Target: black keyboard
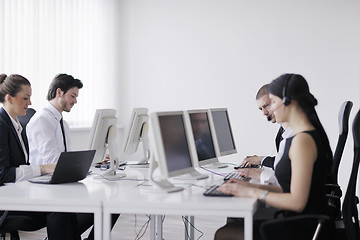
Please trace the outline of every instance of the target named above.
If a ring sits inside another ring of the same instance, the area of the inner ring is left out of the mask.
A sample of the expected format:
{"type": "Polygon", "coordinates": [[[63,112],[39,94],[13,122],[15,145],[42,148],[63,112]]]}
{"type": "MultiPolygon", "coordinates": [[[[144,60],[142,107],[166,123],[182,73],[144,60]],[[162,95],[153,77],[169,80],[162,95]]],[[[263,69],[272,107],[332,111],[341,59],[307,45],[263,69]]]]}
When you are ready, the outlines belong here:
{"type": "Polygon", "coordinates": [[[235,166],[234,169],[249,168],[261,168],[261,165],[251,164],[250,164],[246,166],[241,165],[235,166]]]}
{"type": "Polygon", "coordinates": [[[234,195],[230,194],[227,194],[222,192],[216,189],[220,186],[218,185],[214,185],[210,187],[203,193],[206,196],[214,196],[227,197],[231,197],[234,195]]]}
{"type": "Polygon", "coordinates": [[[225,174],[224,181],[226,181],[232,179],[234,179],[246,181],[250,181],[252,179],[249,177],[245,176],[241,176],[241,174],[239,172],[235,171],[233,172],[231,172],[226,175],[225,174]]]}

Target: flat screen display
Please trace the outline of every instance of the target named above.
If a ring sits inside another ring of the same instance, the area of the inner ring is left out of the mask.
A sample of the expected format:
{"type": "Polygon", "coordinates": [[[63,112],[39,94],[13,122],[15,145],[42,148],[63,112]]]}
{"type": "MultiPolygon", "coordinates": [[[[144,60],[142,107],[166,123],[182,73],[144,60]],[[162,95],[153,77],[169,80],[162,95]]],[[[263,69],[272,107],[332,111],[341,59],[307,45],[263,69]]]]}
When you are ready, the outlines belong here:
{"type": "Polygon", "coordinates": [[[207,112],[201,112],[197,113],[189,113],[190,121],[193,134],[198,158],[199,161],[215,158],[216,156],[214,145],[212,138],[212,134],[211,134],[209,121],[207,112]]]}
{"type": "Polygon", "coordinates": [[[175,115],[159,116],[159,123],[164,149],[167,166],[169,172],[175,171],[192,167],[192,163],[184,124],[183,116],[181,115],[175,115]]]}
{"type": "Polygon", "coordinates": [[[220,153],[225,152],[231,151],[236,149],[235,146],[229,120],[228,114],[226,110],[222,110],[224,111],[213,111],[211,112],[218,143],[220,153]]]}

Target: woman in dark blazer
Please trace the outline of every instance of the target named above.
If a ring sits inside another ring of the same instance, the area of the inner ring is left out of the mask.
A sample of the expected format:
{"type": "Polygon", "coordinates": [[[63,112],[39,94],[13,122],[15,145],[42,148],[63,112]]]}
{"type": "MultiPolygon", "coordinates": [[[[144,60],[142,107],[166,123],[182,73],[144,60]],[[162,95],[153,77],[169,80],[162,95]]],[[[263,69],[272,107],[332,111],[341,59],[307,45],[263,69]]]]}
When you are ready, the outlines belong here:
{"type": "MultiPolygon", "coordinates": [[[[22,131],[22,127],[17,118],[19,116],[24,116],[29,105],[31,105],[30,97],[32,92],[30,82],[22,76],[16,74],[8,76],[0,74],[0,102],[4,105],[0,110],[0,185],[4,185],[11,183],[29,179],[44,174],[53,172],[56,164],[51,164],[35,166],[30,166],[28,160],[29,151],[27,137],[22,131]]],[[[0,219],[6,222],[6,216],[16,215],[29,216],[36,221],[46,223],[48,238],[50,240],[81,239],[78,230],[76,216],[75,214],[66,213],[16,212],[8,211],[0,212],[0,219]]]]}
{"type": "MultiPolygon", "coordinates": [[[[28,158],[25,154],[22,146],[24,146],[27,154],[29,150],[27,138],[23,131],[19,131],[22,137],[23,144],[18,136],[17,130],[14,126],[11,119],[7,112],[4,108],[0,108],[0,174],[0,185],[16,181],[16,169],[23,165],[27,165],[32,171],[32,166],[29,166],[28,158]]],[[[21,180],[27,179],[47,173],[51,173],[53,171],[55,164],[48,164],[50,165],[35,166],[41,171],[38,171],[40,174],[34,174],[34,171],[27,175],[28,177],[23,176],[21,180]]],[[[20,123],[17,129],[22,130],[20,123]]],[[[19,175],[17,179],[20,179],[19,175]]]]}

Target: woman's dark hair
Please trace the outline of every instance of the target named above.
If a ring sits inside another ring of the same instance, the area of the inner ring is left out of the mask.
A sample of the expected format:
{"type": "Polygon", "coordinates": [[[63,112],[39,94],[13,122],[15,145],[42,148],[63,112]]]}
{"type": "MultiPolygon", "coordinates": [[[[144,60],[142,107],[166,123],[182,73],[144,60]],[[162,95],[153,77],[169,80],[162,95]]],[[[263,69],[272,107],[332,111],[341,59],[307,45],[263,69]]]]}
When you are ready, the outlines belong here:
{"type": "Polygon", "coordinates": [[[327,153],[327,157],[329,160],[329,175],[330,171],[332,162],[332,156],[333,156],[329,141],[326,133],[319,119],[315,109],[317,102],[316,98],[310,93],[308,84],[304,77],[298,74],[283,74],[274,80],[270,83],[268,89],[268,93],[279,97],[283,99],[287,98],[289,102],[290,101],[296,100],[301,109],[304,111],[312,125],[319,131],[322,140],[325,145],[327,153]]]}
{"type": "Polygon", "coordinates": [[[31,86],[30,82],[24,77],[22,76],[17,74],[13,74],[8,76],[5,74],[0,74],[0,102],[3,103],[5,102],[5,96],[8,94],[15,98],[16,94],[22,90],[22,85],[26,85],[31,86]]]}
{"type": "Polygon", "coordinates": [[[81,81],[82,80],[76,79],[72,76],[67,74],[59,74],[55,76],[51,83],[48,91],[47,100],[49,101],[55,98],[56,96],[56,91],[59,87],[64,93],[64,94],[70,89],[74,87],[76,87],[80,89],[84,86],[83,85],[81,81]]]}

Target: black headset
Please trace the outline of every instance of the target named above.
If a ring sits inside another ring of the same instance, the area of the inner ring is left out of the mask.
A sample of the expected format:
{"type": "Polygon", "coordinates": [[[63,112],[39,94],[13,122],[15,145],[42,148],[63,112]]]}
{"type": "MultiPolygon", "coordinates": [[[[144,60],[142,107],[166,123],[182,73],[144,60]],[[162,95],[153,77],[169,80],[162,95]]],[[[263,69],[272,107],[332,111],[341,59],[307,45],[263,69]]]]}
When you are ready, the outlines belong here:
{"type": "Polygon", "coordinates": [[[291,75],[289,79],[288,77],[285,82],[285,84],[283,88],[282,95],[283,93],[283,99],[282,97],[283,103],[286,106],[290,105],[291,101],[292,101],[291,97],[286,95],[288,84],[288,83],[291,78],[291,75]]]}

